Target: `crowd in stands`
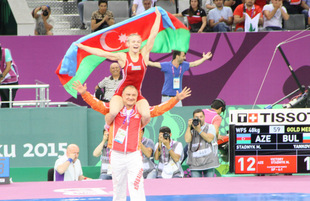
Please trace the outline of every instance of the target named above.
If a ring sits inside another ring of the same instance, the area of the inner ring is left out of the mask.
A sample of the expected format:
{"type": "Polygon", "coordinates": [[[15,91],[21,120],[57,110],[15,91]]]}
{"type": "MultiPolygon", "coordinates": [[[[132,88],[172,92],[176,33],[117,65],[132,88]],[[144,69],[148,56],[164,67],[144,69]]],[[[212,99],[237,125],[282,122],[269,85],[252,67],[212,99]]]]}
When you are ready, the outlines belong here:
{"type": "MultiPolygon", "coordinates": [[[[210,32],[245,31],[245,32],[258,31],[286,30],[283,25],[285,20],[289,20],[290,15],[303,14],[305,18],[305,28],[306,28],[310,19],[309,14],[310,0],[207,0],[203,6],[201,0],[189,0],[189,8],[173,14],[178,17],[188,18],[184,22],[193,33],[210,32]]],[[[89,29],[93,32],[115,24],[115,16],[108,6],[108,0],[99,0],[98,3],[98,10],[94,10],[92,14],[90,27],[88,27],[83,20],[83,13],[85,1],[96,1],[98,0],[79,0],[77,6],[81,21],[80,29],[89,29]]],[[[35,35],[53,35],[53,27],[55,23],[53,18],[51,15],[51,8],[44,5],[33,10],[32,15],[36,21],[35,35]]],[[[156,6],[156,0],[134,0],[131,6],[129,14],[131,16],[137,15],[152,7],[156,6]]],[[[176,1],[170,1],[175,5],[176,1]]],[[[179,4],[185,2],[179,1],[179,4]]],[[[166,0],[158,0],[161,1],[168,1],[166,0]]]]}

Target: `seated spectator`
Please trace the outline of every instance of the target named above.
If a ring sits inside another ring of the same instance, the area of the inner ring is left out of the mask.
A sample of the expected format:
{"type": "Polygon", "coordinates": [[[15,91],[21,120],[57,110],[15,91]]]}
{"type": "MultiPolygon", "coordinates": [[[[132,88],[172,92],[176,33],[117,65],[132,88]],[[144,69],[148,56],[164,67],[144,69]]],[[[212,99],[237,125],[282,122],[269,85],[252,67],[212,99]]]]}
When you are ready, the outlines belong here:
{"type": "Polygon", "coordinates": [[[75,144],[71,144],[67,146],[66,155],[63,155],[63,156],[56,160],[54,168],[55,172],[54,173],[54,181],[78,181],[82,180],[91,179],[84,176],[83,175],[81,164],[79,158],[78,160],[79,152],[79,147],[75,144]]]}
{"type": "Polygon", "coordinates": [[[111,11],[107,10],[108,6],[108,1],[106,0],[99,0],[98,3],[98,7],[100,8],[96,11],[92,13],[91,22],[91,31],[94,32],[101,29],[105,28],[114,24],[115,23],[114,19],[113,14],[111,11]]]}
{"type": "Polygon", "coordinates": [[[206,14],[208,17],[209,12],[216,7],[215,2],[214,4],[214,0],[206,0],[205,6],[206,8],[205,12],[206,10],[206,14]]]}
{"type": "Polygon", "coordinates": [[[84,2],[87,1],[99,1],[97,0],[83,0],[79,2],[78,3],[78,10],[82,25],[81,24],[80,29],[84,30],[87,29],[87,28],[83,20],[84,10],[84,2]]]}
{"type": "Polygon", "coordinates": [[[235,31],[248,31],[250,30],[245,30],[245,23],[251,23],[246,21],[246,17],[244,14],[246,12],[250,19],[254,19],[257,15],[260,15],[258,22],[259,23],[254,25],[262,25],[263,23],[263,18],[262,11],[259,6],[254,4],[255,2],[255,0],[245,0],[245,3],[237,6],[233,14],[234,18],[234,23],[236,24],[236,28],[235,31]]]}
{"type": "Polygon", "coordinates": [[[193,113],[193,119],[188,119],[188,126],[184,136],[185,137],[185,141],[188,145],[188,152],[187,150],[188,156],[187,163],[191,172],[191,177],[214,177],[215,173],[215,168],[219,167],[218,148],[216,136],[216,131],[214,126],[205,122],[205,117],[204,113],[202,109],[196,109],[193,113]]]}
{"type": "Polygon", "coordinates": [[[303,9],[301,6],[301,0],[283,0],[283,5],[286,9],[288,14],[301,14],[303,9]]]}
{"type": "Polygon", "coordinates": [[[111,149],[107,147],[109,131],[103,130],[103,138],[101,142],[95,149],[93,152],[93,156],[97,157],[101,156],[101,169],[99,179],[106,180],[111,180],[112,178],[111,166],[109,162],[110,150],[111,149]]]}
{"type": "Polygon", "coordinates": [[[152,7],[154,7],[155,1],[156,3],[156,0],[152,1],[153,0],[134,0],[133,3],[133,5],[131,9],[132,13],[132,17],[133,16],[137,15],[152,7]]]}
{"type": "MultiPolygon", "coordinates": [[[[259,6],[261,9],[262,11],[263,9],[263,7],[267,4],[267,0],[255,0],[255,4],[259,6]]],[[[270,1],[271,0],[268,0],[268,5],[270,1]]]]}
{"type": "Polygon", "coordinates": [[[231,31],[230,28],[233,22],[233,16],[232,9],[229,7],[224,7],[223,4],[223,0],[214,0],[216,7],[217,8],[212,9],[209,14],[209,24],[213,31],[216,32],[224,32],[231,31]]]}
{"type": "Polygon", "coordinates": [[[110,65],[110,70],[111,76],[106,77],[100,82],[98,84],[95,88],[96,92],[96,98],[105,102],[110,102],[110,101],[116,90],[123,78],[120,72],[120,67],[118,63],[115,62],[110,65]],[[101,89],[103,89],[104,93],[102,93],[101,89]]]}
{"type": "Polygon", "coordinates": [[[245,0],[225,0],[224,2],[224,6],[232,7],[231,8],[233,12],[237,6],[245,2],[243,1],[245,0]]]}
{"type": "Polygon", "coordinates": [[[310,24],[308,23],[308,19],[309,15],[308,14],[310,6],[310,0],[302,0],[301,5],[302,9],[303,7],[302,14],[306,15],[305,16],[305,18],[306,20],[305,19],[306,24],[310,24]]]}
{"type": "Polygon", "coordinates": [[[179,17],[186,16],[188,21],[188,26],[191,32],[197,33],[195,32],[201,33],[206,31],[207,22],[207,18],[205,10],[201,8],[200,4],[201,6],[200,0],[190,0],[190,8],[184,10],[182,13],[174,14],[174,16],[179,17]]]}
{"type": "Polygon", "coordinates": [[[47,5],[39,7],[38,7],[33,10],[32,13],[33,18],[36,20],[36,24],[34,34],[37,35],[53,35],[53,32],[52,32],[54,24],[54,19],[51,15],[51,8],[47,5]],[[41,13],[38,12],[41,11],[41,13]]]}
{"type": "Polygon", "coordinates": [[[268,31],[279,30],[283,30],[282,27],[282,19],[287,20],[289,19],[289,15],[287,13],[286,9],[283,5],[283,4],[282,0],[271,0],[272,3],[264,6],[263,11],[264,19],[264,23],[263,27],[268,31]]]}
{"type": "Polygon", "coordinates": [[[155,148],[154,160],[159,160],[157,171],[157,178],[182,178],[184,173],[181,164],[181,162],[183,158],[183,147],[181,142],[173,141],[171,138],[172,135],[169,127],[164,126],[160,128],[158,139],[158,143],[156,143],[155,148]]]}
{"type": "MultiPolygon", "coordinates": [[[[140,145],[143,157],[143,175],[144,179],[152,179],[156,178],[156,173],[157,175],[156,168],[156,167],[154,163],[154,157],[153,159],[154,153],[154,142],[150,139],[143,137],[140,145]]],[[[144,127],[142,130],[142,137],[144,133],[144,127]]]]}

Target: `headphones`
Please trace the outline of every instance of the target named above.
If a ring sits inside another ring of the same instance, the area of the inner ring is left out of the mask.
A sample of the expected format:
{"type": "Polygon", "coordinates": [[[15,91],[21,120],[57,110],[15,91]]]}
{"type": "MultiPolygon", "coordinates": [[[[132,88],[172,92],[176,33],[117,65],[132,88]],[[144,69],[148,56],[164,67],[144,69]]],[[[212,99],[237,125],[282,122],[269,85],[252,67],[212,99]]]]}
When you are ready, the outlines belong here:
{"type": "Polygon", "coordinates": [[[221,103],[221,106],[219,107],[222,107],[222,112],[224,113],[226,109],[226,105],[225,101],[219,98],[215,98],[217,99],[213,100],[211,105],[212,105],[217,101],[221,103]]]}

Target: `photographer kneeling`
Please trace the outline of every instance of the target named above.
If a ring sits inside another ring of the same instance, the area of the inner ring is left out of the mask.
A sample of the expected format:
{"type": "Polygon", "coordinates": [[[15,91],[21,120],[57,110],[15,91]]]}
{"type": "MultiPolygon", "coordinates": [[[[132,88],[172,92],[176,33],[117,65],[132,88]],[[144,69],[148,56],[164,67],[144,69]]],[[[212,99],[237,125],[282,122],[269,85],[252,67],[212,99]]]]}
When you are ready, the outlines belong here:
{"type": "Polygon", "coordinates": [[[157,178],[182,178],[183,176],[183,170],[180,163],[182,161],[183,155],[183,147],[181,142],[173,141],[171,138],[171,131],[169,127],[165,126],[160,128],[159,133],[158,142],[155,146],[155,152],[154,159],[159,161],[157,169],[157,178]]]}
{"type": "Polygon", "coordinates": [[[193,113],[193,119],[188,119],[188,127],[185,134],[185,142],[188,143],[188,156],[187,163],[191,172],[191,177],[213,177],[215,173],[215,168],[219,167],[219,161],[217,153],[216,132],[215,127],[211,124],[205,123],[205,117],[204,112],[200,109],[196,109],[193,113]]]}

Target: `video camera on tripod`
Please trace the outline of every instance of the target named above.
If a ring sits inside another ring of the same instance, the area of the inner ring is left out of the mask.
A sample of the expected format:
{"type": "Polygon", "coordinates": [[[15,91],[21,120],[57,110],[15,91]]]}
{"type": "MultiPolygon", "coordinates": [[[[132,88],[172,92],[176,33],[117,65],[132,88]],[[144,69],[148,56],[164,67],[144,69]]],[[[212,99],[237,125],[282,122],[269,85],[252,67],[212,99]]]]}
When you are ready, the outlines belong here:
{"type": "Polygon", "coordinates": [[[300,91],[301,93],[300,95],[296,96],[287,104],[283,104],[283,108],[309,108],[310,106],[310,85],[306,91],[304,85],[301,85],[293,70],[293,69],[287,59],[280,45],[278,48],[287,65],[289,69],[299,88],[292,92],[286,96],[282,98],[276,102],[272,104],[265,107],[265,109],[272,109],[273,106],[279,103],[285,99],[296,93],[296,92],[300,91]]]}

